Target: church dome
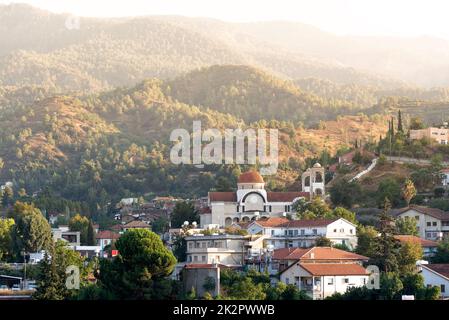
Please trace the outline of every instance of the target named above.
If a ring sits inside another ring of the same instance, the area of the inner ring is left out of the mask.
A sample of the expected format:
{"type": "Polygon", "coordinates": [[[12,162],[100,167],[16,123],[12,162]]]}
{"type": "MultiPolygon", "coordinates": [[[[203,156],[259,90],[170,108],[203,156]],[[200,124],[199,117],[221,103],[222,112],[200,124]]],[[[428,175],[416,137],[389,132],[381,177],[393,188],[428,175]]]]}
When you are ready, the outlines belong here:
{"type": "Polygon", "coordinates": [[[264,181],[262,177],[258,172],[254,171],[249,171],[244,173],[243,173],[239,176],[238,183],[264,183],[264,181]]]}
{"type": "Polygon", "coordinates": [[[321,168],[322,167],[321,164],[317,163],[316,163],[312,166],[315,168],[321,168]]]}

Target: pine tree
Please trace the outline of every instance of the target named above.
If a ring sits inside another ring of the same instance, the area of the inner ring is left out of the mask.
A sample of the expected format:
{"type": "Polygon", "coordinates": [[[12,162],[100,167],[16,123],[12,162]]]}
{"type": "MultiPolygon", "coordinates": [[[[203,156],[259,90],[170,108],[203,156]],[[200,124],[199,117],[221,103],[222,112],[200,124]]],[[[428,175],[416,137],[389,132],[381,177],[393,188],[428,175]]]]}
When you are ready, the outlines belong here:
{"type": "Polygon", "coordinates": [[[59,274],[57,268],[56,264],[54,260],[55,252],[54,248],[50,250],[52,258],[46,251],[44,256],[44,260],[40,262],[39,267],[39,272],[37,278],[37,282],[38,286],[36,291],[33,295],[33,298],[39,300],[63,300],[65,297],[65,288],[61,284],[61,279],[59,274]]]}
{"type": "Polygon", "coordinates": [[[394,220],[388,213],[391,207],[391,204],[387,197],[385,199],[383,212],[379,215],[380,227],[380,236],[376,238],[373,244],[374,252],[372,259],[373,264],[378,265],[381,270],[385,272],[396,272],[399,267],[397,258],[399,251],[400,246],[397,240],[393,236],[395,231],[394,220]]]}

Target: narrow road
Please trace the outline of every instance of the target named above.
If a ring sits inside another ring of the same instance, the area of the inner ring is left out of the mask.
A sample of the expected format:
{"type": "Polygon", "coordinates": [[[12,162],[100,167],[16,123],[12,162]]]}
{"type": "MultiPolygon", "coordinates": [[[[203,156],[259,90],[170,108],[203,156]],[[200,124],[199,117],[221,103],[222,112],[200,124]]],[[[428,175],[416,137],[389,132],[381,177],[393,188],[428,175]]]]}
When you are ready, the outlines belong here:
{"type": "Polygon", "coordinates": [[[376,158],[372,160],[372,162],[368,168],[363,171],[359,173],[348,182],[352,182],[359,179],[370,172],[374,169],[377,163],[378,159],[379,158],[376,158]]]}

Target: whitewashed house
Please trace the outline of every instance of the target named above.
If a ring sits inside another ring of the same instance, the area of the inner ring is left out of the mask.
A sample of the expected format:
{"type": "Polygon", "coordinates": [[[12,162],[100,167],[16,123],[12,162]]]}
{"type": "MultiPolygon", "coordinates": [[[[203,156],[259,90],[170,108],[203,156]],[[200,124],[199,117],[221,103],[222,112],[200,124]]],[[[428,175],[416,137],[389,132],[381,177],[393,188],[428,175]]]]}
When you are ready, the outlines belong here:
{"type": "Polygon", "coordinates": [[[265,236],[267,243],[273,245],[275,249],[291,247],[298,247],[307,248],[315,245],[316,238],[325,237],[331,240],[332,244],[342,244],[351,249],[355,248],[357,244],[356,225],[342,218],[310,220],[291,220],[284,218],[270,218],[268,219],[260,219],[250,223],[246,228],[249,234],[261,234],[265,236]]]}
{"type": "Polygon", "coordinates": [[[369,274],[361,264],[368,261],[368,257],[363,256],[334,248],[324,247],[315,247],[310,249],[298,248],[288,248],[275,250],[273,256],[274,270],[278,269],[280,281],[288,284],[292,284],[305,291],[314,299],[323,299],[336,293],[345,293],[348,288],[363,286],[367,284],[369,279],[369,274]]]}
{"type": "Polygon", "coordinates": [[[421,273],[424,279],[424,282],[427,287],[431,287],[436,286],[440,288],[441,292],[441,296],[444,298],[449,298],[449,264],[420,264],[421,269],[421,273]]]}
{"type": "Polygon", "coordinates": [[[401,218],[408,217],[415,219],[417,227],[419,233],[419,237],[430,240],[439,240],[444,238],[449,237],[449,213],[439,209],[412,205],[410,207],[402,209],[396,213],[396,216],[401,218]]]}
{"type": "Polygon", "coordinates": [[[369,274],[365,268],[358,264],[347,264],[303,263],[295,263],[281,273],[280,280],[287,284],[293,284],[308,294],[314,299],[323,299],[336,293],[345,293],[350,288],[364,286],[369,282],[369,274]]]}

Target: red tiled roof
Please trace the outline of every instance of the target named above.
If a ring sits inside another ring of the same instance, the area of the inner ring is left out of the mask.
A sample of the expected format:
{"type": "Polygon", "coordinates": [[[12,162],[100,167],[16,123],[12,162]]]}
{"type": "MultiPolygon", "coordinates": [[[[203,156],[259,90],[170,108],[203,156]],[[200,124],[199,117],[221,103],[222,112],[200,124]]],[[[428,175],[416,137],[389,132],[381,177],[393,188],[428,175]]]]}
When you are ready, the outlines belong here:
{"type": "Polygon", "coordinates": [[[425,265],[423,265],[421,266],[429,269],[447,278],[449,278],[449,264],[429,264],[425,265]]]}
{"type": "Polygon", "coordinates": [[[123,228],[149,228],[149,225],[141,221],[140,221],[134,220],[136,221],[132,221],[124,225],[123,228]]]}
{"type": "Polygon", "coordinates": [[[326,226],[339,219],[328,219],[306,220],[290,220],[286,218],[272,217],[267,219],[260,219],[253,223],[256,223],[263,227],[270,227],[277,228],[275,227],[292,228],[298,228],[317,227],[326,226]]]}
{"type": "Polygon", "coordinates": [[[396,235],[393,237],[401,242],[405,242],[418,243],[423,247],[437,247],[438,245],[438,243],[437,242],[421,238],[416,236],[410,235],[396,235]]]}
{"type": "Polygon", "coordinates": [[[278,260],[302,260],[300,261],[309,260],[352,260],[357,261],[362,260],[364,261],[370,259],[364,256],[342,250],[336,248],[328,247],[314,247],[309,249],[299,248],[285,248],[274,250],[273,259],[278,260]]]}
{"type": "Polygon", "coordinates": [[[304,254],[310,250],[310,248],[281,248],[273,251],[273,256],[271,257],[275,260],[299,260],[304,254]]]}
{"type": "Polygon", "coordinates": [[[237,202],[237,197],[235,192],[209,192],[209,198],[211,202],[237,202]]]}
{"type": "Polygon", "coordinates": [[[414,210],[418,212],[435,218],[441,220],[449,220],[449,213],[445,211],[436,208],[432,208],[414,205],[409,206],[411,207],[404,208],[399,210],[395,215],[399,215],[406,212],[410,210],[414,210]]]}
{"type": "Polygon", "coordinates": [[[263,177],[257,172],[255,171],[250,171],[243,173],[239,176],[238,183],[264,183],[263,177]]]}
{"type": "MultiPolygon", "coordinates": [[[[292,202],[295,198],[302,197],[309,198],[310,194],[306,192],[267,192],[267,197],[269,202],[292,202]]],[[[212,202],[237,202],[237,196],[235,192],[209,192],[209,200],[212,202]]]]}
{"type": "Polygon", "coordinates": [[[289,222],[290,221],[286,218],[276,217],[270,217],[272,218],[264,219],[260,219],[254,222],[263,227],[279,227],[289,222]]]}
{"type": "Polygon", "coordinates": [[[326,226],[338,220],[338,218],[334,218],[336,219],[325,219],[307,220],[301,219],[303,220],[289,220],[289,222],[284,226],[290,228],[311,227],[319,227],[326,226]]]}
{"type": "Polygon", "coordinates": [[[210,214],[211,212],[211,211],[210,207],[204,207],[199,210],[200,212],[198,213],[203,214],[210,214]]]}
{"type": "Polygon", "coordinates": [[[307,192],[267,192],[267,197],[269,202],[292,202],[295,198],[302,197],[308,198],[311,194],[307,192]]]}
{"type": "Polygon", "coordinates": [[[119,224],[118,224],[111,226],[110,229],[116,231],[121,231],[123,229],[123,225],[119,224]]]}
{"type": "Polygon", "coordinates": [[[118,234],[114,232],[108,230],[106,231],[100,231],[96,236],[97,239],[111,239],[116,240],[116,239],[120,238],[120,234],[118,234]]]}
{"type": "Polygon", "coordinates": [[[315,276],[338,276],[361,275],[368,275],[369,273],[361,265],[357,264],[352,264],[340,263],[336,264],[320,263],[314,264],[316,263],[301,263],[300,266],[305,270],[311,274],[315,276]]]}

